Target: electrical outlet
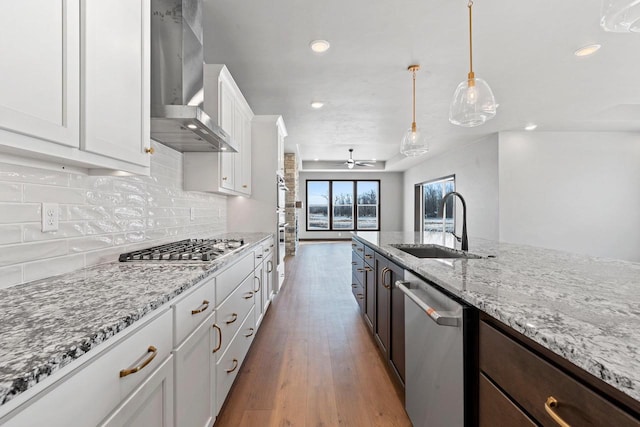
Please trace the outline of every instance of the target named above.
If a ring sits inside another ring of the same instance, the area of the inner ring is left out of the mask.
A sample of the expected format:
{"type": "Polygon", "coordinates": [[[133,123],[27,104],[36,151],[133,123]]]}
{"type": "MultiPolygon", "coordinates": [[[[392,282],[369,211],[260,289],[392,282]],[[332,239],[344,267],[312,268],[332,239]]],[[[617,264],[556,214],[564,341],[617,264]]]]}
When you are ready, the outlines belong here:
{"type": "Polygon", "coordinates": [[[190,220],[193,221],[195,220],[195,209],[196,208],[192,207],[190,209],[190,220]]]}
{"type": "Polygon", "coordinates": [[[42,203],[41,209],[42,215],[42,232],[46,232],[57,231],[59,228],[59,209],[57,203],[42,203]]]}

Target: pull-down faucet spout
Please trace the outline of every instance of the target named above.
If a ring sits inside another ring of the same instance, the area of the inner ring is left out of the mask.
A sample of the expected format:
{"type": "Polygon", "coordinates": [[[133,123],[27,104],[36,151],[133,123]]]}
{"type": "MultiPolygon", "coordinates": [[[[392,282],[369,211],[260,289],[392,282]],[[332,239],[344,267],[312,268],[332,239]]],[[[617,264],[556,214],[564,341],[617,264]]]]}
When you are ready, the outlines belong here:
{"type": "Polygon", "coordinates": [[[461,249],[464,251],[468,251],[468,239],[466,225],[466,204],[465,200],[461,194],[455,191],[447,193],[442,199],[440,206],[440,212],[443,212],[446,201],[450,196],[457,196],[461,200],[463,207],[463,224],[462,235],[461,239],[462,239],[461,249]]]}

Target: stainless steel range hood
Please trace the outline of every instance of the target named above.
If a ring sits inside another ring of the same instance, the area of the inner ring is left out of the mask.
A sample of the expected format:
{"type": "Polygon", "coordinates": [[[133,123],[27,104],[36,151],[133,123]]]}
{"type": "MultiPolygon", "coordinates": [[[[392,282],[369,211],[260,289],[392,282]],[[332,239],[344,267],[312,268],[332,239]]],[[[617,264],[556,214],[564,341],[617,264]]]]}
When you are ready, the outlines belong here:
{"type": "Polygon", "coordinates": [[[216,152],[220,151],[237,152],[237,143],[203,110],[204,100],[204,87],[203,70],[204,60],[203,49],[202,0],[151,0],[151,138],[180,152],[216,152]]]}

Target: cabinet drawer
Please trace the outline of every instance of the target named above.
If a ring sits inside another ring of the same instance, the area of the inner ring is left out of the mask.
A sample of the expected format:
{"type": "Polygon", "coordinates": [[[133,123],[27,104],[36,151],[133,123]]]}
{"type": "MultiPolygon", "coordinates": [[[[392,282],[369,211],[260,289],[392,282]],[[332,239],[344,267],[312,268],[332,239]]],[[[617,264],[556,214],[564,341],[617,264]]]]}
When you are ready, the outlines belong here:
{"type": "Polygon", "coordinates": [[[558,402],[558,407],[554,408],[555,413],[570,425],[581,426],[600,426],[604,425],[627,426],[638,426],[638,422],[625,412],[564,372],[505,335],[481,321],[480,328],[480,348],[479,353],[480,369],[515,401],[538,421],[544,425],[555,425],[555,422],[545,409],[546,400],[552,395],[558,402]]]}
{"type": "Polygon", "coordinates": [[[534,427],[537,425],[526,415],[506,396],[498,389],[482,374],[480,374],[479,389],[479,427],[525,427],[529,426],[534,427]]]}
{"type": "Polygon", "coordinates": [[[264,252],[264,248],[265,249],[263,244],[258,244],[254,249],[254,258],[255,256],[254,267],[256,268],[263,263],[263,260],[265,256],[264,252]]]}
{"type": "MultiPolygon", "coordinates": [[[[32,399],[33,403],[8,421],[11,427],[54,426],[88,425],[96,425],[109,414],[153,373],[170,355],[172,344],[171,330],[172,312],[169,309],[149,323],[103,352],[63,380],[32,399]],[[148,359],[152,360],[137,372],[121,377],[121,371],[136,367],[141,367],[148,359]],[[156,348],[155,354],[149,346],[156,348]]],[[[109,345],[108,339],[104,345],[109,345]]]]}
{"type": "Polygon", "coordinates": [[[352,275],[357,279],[360,284],[364,284],[365,276],[365,265],[364,260],[354,253],[352,255],[352,275]]]}
{"type": "Polygon", "coordinates": [[[263,243],[263,249],[264,259],[268,259],[269,255],[273,253],[275,249],[275,243],[273,237],[272,237],[268,239],[263,243]]]}
{"type": "Polygon", "coordinates": [[[364,246],[364,261],[370,266],[375,268],[375,264],[374,260],[375,256],[375,251],[371,248],[367,246],[364,246]]]}
{"type": "Polygon", "coordinates": [[[230,344],[228,349],[217,363],[216,368],[216,392],[217,408],[216,413],[219,412],[232,385],[238,373],[244,359],[252,342],[254,334],[254,314],[253,308],[244,320],[237,334],[230,344]]]}
{"type": "Polygon", "coordinates": [[[252,275],[247,277],[237,289],[218,307],[216,315],[216,324],[219,329],[220,339],[219,348],[216,352],[216,360],[219,360],[226,350],[229,345],[231,340],[254,305],[254,294],[253,290],[254,282],[254,277],[252,275]]]}
{"type": "Polygon", "coordinates": [[[195,330],[197,326],[213,312],[215,307],[215,278],[206,279],[204,283],[197,285],[193,291],[173,305],[174,319],[174,347],[176,347],[191,333],[195,330]]]}
{"type": "Polygon", "coordinates": [[[216,301],[219,306],[224,301],[249,274],[252,274],[255,267],[254,264],[254,252],[252,251],[240,260],[216,276],[216,301]]]}
{"type": "Polygon", "coordinates": [[[356,253],[359,257],[363,257],[364,255],[364,244],[357,240],[353,239],[352,240],[352,249],[354,253],[356,253]]]}

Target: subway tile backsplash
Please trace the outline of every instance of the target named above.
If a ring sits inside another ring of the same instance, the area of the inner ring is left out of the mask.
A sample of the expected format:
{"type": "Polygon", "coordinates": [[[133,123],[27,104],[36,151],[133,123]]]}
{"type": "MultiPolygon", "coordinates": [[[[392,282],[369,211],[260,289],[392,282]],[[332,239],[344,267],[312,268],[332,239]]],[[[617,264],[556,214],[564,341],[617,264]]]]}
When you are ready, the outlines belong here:
{"type": "Polygon", "coordinates": [[[226,196],[182,190],[182,154],[154,142],[155,153],[151,158],[151,177],[114,177],[92,176],[0,163],[0,288],[61,274],[94,264],[115,261],[120,253],[184,238],[202,237],[226,231],[226,196]],[[59,231],[45,233],[41,231],[41,202],[53,202],[59,205],[59,231]],[[196,218],[190,220],[192,207],[196,218]]]}

